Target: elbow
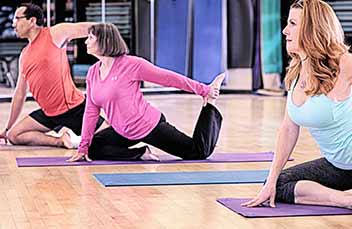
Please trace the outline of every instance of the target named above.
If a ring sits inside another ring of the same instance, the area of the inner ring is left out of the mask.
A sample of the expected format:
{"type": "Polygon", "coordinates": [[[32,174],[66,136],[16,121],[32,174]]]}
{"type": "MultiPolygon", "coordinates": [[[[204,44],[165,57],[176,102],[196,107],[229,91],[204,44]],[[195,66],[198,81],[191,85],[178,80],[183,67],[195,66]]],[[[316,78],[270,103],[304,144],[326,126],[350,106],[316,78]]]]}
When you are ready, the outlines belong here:
{"type": "Polygon", "coordinates": [[[14,97],[13,98],[14,101],[19,102],[23,102],[26,98],[26,93],[25,93],[19,92],[21,93],[15,93],[14,97]]]}
{"type": "Polygon", "coordinates": [[[281,134],[287,136],[298,136],[299,132],[299,126],[297,125],[286,125],[284,124],[280,127],[279,132],[281,134]]]}

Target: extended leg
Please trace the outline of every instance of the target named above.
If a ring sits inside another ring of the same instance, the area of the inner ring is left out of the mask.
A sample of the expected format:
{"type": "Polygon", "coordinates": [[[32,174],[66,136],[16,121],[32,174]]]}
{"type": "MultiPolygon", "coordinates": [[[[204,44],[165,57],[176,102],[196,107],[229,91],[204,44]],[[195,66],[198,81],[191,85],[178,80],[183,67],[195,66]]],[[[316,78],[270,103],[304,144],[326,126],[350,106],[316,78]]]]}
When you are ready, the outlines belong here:
{"type": "Polygon", "coordinates": [[[277,184],[277,192],[276,199],[279,201],[291,203],[310,204],[335,206],[352,208],[352,194],[347,191],[352,188],[352,171],[348,170],[343,170],[335,167],[324,158],[315,160],[311,161],[283,170],[279,177],[277,184]]]}

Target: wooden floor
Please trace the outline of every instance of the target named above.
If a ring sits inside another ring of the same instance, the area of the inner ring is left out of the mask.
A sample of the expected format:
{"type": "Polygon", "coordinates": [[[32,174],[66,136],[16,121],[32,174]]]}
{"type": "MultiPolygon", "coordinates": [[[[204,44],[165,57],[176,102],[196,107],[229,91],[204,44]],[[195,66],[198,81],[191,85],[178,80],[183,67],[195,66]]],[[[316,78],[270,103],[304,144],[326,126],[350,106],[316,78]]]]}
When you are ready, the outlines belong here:
{"type": "MultiPolygon", "coordinates": [[[[74,151],[59,149],[22,150],[6,150],[3,149],[0,155],[0,228],[128,228],[156,229],[161,228],[222,228],[260,229],[305,228],[352,228],[352,216],[342,216],[302,217],[247,219],[230,211],[216,202],[217,197],[253,197],[261,188],[261,184],[178,186],[122,187],[104,188],[91,176],[95,172],[150,172],[236,170],[252,169],[269,169],[270,163],[195,164],[155,165],[98,166],[82,167],[17,168],[15,160],[16,156],[36,156],[69,155],[74,151]]],[[[249,95],[222,95],[217,104],[224,117],[223,126],[216,152],[252,152],[274,150],[276,132],[282,119],[285,105],[285,98],[271,97],[260,97],[249,95]]],[[[147,97],[150,102],[164,112],[168,120],[181,130],[191,134],[202,103],[199,97],[191,95],[156,95],[147,97]]],[[[296,161],[287,163],[289,166],[319,157],[318,150],[307,130],[303,129],[297,146],[293,155],[296,161]]],[[[4,129],[10,107],[10,103],[0,103],[0,129],[4,129]]],[[[38,106],[32,102],[27,102],[23,113],[28,113],[38,106]]]]}

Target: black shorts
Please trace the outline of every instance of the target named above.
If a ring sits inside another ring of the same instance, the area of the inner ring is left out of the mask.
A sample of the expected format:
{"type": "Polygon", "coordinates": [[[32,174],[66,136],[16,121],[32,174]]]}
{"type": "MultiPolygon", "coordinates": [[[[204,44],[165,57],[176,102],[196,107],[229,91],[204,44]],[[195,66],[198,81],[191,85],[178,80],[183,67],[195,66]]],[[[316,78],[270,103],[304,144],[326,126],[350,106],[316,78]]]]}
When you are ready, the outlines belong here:
{"type": "MultiPolygon", "coordinates": [[[[29,116],[38,122],[42,125],[52,130],[58,131],[60,129],[64,126],[69,128],[77,135],[81,135],[81,132],[85,107],[85,101],[79,105],[73,108],[62,114],[55,116],[48,116],[44,113],[42,109],[40,109],[36,110],[29,114],[29,116]]],[[[97,123],[96,128],[97,129],[101,126],[104,121],[104,118],[100,116],[97,123]]]]}

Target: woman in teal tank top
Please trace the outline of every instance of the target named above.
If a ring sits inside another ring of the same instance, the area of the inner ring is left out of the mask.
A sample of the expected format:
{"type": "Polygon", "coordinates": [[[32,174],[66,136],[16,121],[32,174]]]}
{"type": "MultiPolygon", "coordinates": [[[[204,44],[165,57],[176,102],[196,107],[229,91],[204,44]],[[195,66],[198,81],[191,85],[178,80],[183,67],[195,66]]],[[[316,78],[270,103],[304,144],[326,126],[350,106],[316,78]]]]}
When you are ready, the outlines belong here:
{"type": "Polygon", "coordinates": [[[271,207],[275,207],[275,201],[291,203],[336,206],[352,209],[352,194],[346,191],[352,190],[352,99],[351,91],[352,81],[352,56],[348,51],[349,47],[344,44],[344,36],[342,28],[332,8],[326,3],[321,0],[297,0],[291,6],[287,25],[282,32],[286,37],[286,49],[292,59],[287,70],[285,82],[288,92],[286,113],[278,134],[275,157],[265,184],[259,194],[253,199],[242,205],[252,207],[268,201],[271,207]],[[301,125],[307,127],[320,148],[322,158],[308,162],[283,170],[285,165],[297,142],[301,125]]]}

